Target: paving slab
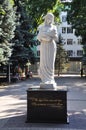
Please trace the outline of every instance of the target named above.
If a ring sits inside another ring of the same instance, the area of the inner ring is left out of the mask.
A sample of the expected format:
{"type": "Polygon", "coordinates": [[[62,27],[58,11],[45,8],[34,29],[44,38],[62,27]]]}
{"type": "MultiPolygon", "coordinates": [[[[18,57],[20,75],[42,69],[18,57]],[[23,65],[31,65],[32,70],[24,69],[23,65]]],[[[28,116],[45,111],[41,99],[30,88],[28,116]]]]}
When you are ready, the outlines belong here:
{"type": "Polygon", "coordinates": [[[58,85],[61,86],[63,85],[68,87],[68,94],[67,98],[68,106],[69,124],[58,124],[40,123],[26,123],[25,120],[26,122],[27,104],[27,97],[26,92],[29,87],[34,85],[35,86],[39,85],[40,81],[41,80],[37,77],[34,78],[30,80],[30,79],[23,82],[18,83],[10,85],[3,89],[0,89],[0,130],[86,130],[86,79],[84,78],[69,76],[71,77],[60,76],[62,77],[55,77],[55,79],[58,85]]]}

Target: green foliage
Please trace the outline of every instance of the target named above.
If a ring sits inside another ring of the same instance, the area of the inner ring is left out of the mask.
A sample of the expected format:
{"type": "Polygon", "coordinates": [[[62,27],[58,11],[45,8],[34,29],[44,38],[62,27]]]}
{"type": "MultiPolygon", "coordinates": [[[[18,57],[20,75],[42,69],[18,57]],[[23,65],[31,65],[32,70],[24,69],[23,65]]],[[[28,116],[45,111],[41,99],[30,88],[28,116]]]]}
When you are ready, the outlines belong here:
{"type": "MultiPolygon", "coordinates": [[[[81,36],[82,37],[82,41],[84,53],[83,57],[84,55],[83,59],[86,59],[86,1],[84,0],[79,0],[81,1],[77,0],[73,0],[73,2],[71,4],[71,10],[68,11],[68,18],[67,18],[69,23],[71,23],[73,28],[75,28],[76,32],[75,30],[75,35],[77,36],[81,36]]],[[[86,60],[83,61],[86,63],[86,60]]]]}
{"type": "Polygon", "coordinates": [[[84,36],[82,35],[86,34],[86,29],[85,31],[86,25],[86,4],[84,4],[84,0],[79,0],[81,1],[75,0],[71,3],[71,9],[68,13],[68,20],[72,25],[74,29],[75,27],[76,31],[76,35],[79,36],[79,35],[84,36]],[[78,5],[80,6],[77,6],[78,5]]]}
{"type": "Polygon", "coordinates": [[[14,5],[14,0],[9,0],[10,3],[13,7],[14,5]]]}
{"type": "Polygon", "coordinates": [[[29,17],[31,18],[33,22],[34,28],[37,28],[38,25],[43,22],[43,18],[46,14],[47,12],[51,12],[56,16],[56,20],[59,21],[59,12],[61,11],[62,5],[60,2],[60,0],[36,0],[38,1],[34,0],[27,0],[26,3],[27,6],[26,7],[29,17]]]}
{"type": "Polygon", "coordinates": [[[0,15],[5,15],[5,11],[0,4],[0,15]]]}
{"type": "Polygon", "coordinates": [[[59,43],[57,45],[57,52],[56,56],[55,67],[57,71],[58,69],[58,77],[60,73],[61,71],[62,73],[62,71],[65,67],[66,63],[68,62],[68,58],[67,53],[63,47],[61,36],[59,36],[59,43]]]}
{"type": "Polygon", "coordinates": [[[0,3],[0,50],[2,50],[0,54],[0,64],[3,63],[7,63],[7,61],[8,61],[11,54],[11,44],[12,46],[11,41],[14,36],[15,24],[15,12],[13,8],[13,5],[11,5],[9,0],[1,0],[0,3]]]}
{"type": "Polygon", "coordinates": [[[35,45],[36,45],[36,40],[34,40],[35,34],[32,27],[31,21],[28,16],[26,10],[26,6],[24,1],[19,0],[15,0],[15,5],[17,8],[17,26],[15,32],[15,36],[13,40],[13,41],[15,44],[13,45],[13,49],[11,59],[13,62],[13,64],[22,64],[23,67],[28,61],[28,60],[32,63],[36,62],[35,61],[35,56],[34,52],[31,48],[35,45]]]}

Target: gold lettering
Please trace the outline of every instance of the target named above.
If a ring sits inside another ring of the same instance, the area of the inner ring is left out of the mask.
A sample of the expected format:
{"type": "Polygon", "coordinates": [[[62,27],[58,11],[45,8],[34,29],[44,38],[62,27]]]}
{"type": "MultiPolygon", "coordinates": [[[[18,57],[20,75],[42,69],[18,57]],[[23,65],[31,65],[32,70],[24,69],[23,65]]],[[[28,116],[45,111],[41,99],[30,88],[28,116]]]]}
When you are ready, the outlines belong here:
{"type": "Polygon", "coordinates": [[[61,99],[52,99],[40,98],[34,97],[30,97],[29,100],[31,101],[31,105],[34,106],[40,106],[47,107],[45,106],[50,107],[54,107],[60,109],[62,109],[64,104],[63,103],[61,99]]]}

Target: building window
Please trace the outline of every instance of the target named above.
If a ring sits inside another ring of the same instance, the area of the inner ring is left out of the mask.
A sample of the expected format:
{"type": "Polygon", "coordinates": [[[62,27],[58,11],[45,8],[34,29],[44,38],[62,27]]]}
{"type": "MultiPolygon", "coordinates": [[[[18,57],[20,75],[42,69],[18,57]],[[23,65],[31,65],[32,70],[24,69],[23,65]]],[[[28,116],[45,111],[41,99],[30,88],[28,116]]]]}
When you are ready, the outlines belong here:
{"type": "Polygon", "coordinates": [[[73,50],[68,50],[67,53],[68,56],[73,56],[73,50]]]}
{"type": "Polygon", "coordinates": [[[83,55],[83,51],[81,50],[77,50],[77,56],[82,56],[83,55]]]}
{"type": "Polygon", "coordinates": [[[73,29],[71,27],[67,27],[67,33],[73,33],[73,29]]]}
{"type": "Polygon", "coordinates": [[[62,18],[62,22],[66,22],[67,20],[66,19],[66,15],[63,15],[62,18]]]}
{"type": "Polygon", "coordinates": [[[67,45],[72,45],[73,43],[73,39],[67,39],[67,45]]]}
{"type": "Polygon", "coordinates": [[[79,45],[80,43],[81,45],[82,40],[81,39],[77,39],[79,45]]]}
{"type": "Polygon", "coordinates": [[[62,39],[62,43],[65,44],[66,44],[66,39],[62,39]]]}
{"type": "Polygon", "coordinates": [[[40,56],[40,51],[37,51],[37,56],[40,56]]]}
{"type": "Polygon", "coordinates": [[[62,27],[62,33],[66,33],[66,27],[62,27]]]}

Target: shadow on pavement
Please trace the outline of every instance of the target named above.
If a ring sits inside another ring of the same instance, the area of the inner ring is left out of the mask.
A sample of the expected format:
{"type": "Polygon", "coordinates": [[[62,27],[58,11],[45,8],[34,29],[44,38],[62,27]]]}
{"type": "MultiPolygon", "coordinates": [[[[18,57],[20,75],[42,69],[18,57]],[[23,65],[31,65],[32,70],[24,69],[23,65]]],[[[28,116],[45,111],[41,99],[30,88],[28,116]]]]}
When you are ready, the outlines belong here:
{"type": "Polygon", "coordinates": [[[86,116],[81,112],[77,112],[71,111],[73,112],[69,112],[69,124],[58,124],[54,123],[56,124],[52,123],[54,124],[50,123],[51,124],[47,123],[25,123],[26,119],[26,115],[23,115],[11,117],[8,119],[0,119],[1,120],[8,120],[3,126],[2,128],[5,128],[3,127],[8,128],[15,128],[18,127],[16,128],[21,127],[22,129],[25,128],[48,128],[52,129],[57,128],[63,128],[67,129],[65,128],[69,129],[67,128],[71,129],[75,129],[79,130],[77,129],[81,130],[79,129],[84,130],[86,129],[86,116]]]}

